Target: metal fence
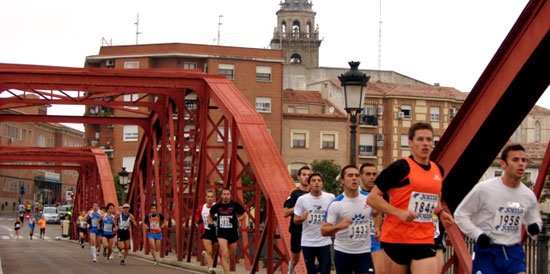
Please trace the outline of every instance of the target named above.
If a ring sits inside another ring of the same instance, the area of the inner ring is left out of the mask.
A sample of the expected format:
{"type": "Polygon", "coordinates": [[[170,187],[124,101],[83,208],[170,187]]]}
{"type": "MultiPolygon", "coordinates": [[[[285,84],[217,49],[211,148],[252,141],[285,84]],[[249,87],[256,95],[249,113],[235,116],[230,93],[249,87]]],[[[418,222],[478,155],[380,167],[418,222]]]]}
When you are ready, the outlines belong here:
{"type": "MultiPolygon", "coordinates": [[[[523,247],[525,251],[526,256],[527,274],[548,274],[549,265],[550,263],[548,259],[549,254],[548,241],[550,237],[547,235],[542,234],[538,236],[537,240],[533,240],[528,237],[524,242],[523,247]]],[[[444,254],[445,262],[449,260],[454,253],[454,248],[451,246],[447,246],[447,250],[444,254]]],[[[473,253],[474,241],[466,237],[466,245],[472,255],[473,253]]],[[[445,272],[447,274],[459,274],[454,271],[452,267],[445,272]]],[[[445,242],[449,243],[448,238],[445,242]]]]}

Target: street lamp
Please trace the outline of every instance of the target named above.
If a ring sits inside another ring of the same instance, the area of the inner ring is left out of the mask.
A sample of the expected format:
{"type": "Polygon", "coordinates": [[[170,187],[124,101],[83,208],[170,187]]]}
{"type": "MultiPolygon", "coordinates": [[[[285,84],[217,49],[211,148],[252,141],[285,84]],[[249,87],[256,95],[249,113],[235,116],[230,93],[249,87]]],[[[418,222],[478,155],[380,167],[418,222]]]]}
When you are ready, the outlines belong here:
{"type": "Polygon", "coordinates": [[[357,115],[363,110],[363,100],[364,96],[363,91],[369,81],[370,77],[358,70],[359,62],[354,62],[352,61],[348,63],[350,66],[350,70],[342,74],[338,77],[344,90],[345,100],[345,111],[351,115],[350,120],[350,164],[356,165],[356,139],[357,115]]]}
{"type": "Polygon", "coordinates": [[[123,188],[124,192],[123,193],[123,202],[125,202],[125,200],[126,186],[127,186],[129,182],[128,183],[129,172],[125,170],[127,169],[124,167],[122,167],[122,170],[118,173],[119,177],[119,184],[124,187],[123,188]]]}

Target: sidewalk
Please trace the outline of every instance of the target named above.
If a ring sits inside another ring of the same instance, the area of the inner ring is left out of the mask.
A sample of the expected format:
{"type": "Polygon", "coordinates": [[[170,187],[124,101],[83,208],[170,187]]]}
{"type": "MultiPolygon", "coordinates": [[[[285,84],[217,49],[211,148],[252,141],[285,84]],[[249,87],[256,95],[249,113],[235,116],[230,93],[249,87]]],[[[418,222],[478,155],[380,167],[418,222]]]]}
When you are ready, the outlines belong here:
{"type": "MultiPolygon", "coordinates": [[[[158,259],[159,263],[173,266],[183,268],[183,269],[195,271],[203,273],[208,273],[208,270],[206,266],[201,266],[199,261],[198,263],[195,257],[193,257],[190,263],[186,263],[186,258],[182,261],[178,261],[175,254],[170,253],[168,256],[158,259]]],[[[145,255],[143,251],[139,251],[135,252],[130,251],[127,256],[131,256],[152,261],[152,255],[145,255]]],[[[246,270],[243,264],[236,264],[236,271],[230,273],[245,274],[251,273],[246,270]]],[[[218,259],[218,266],[213,270],[217,273],[223,273],[223,270],[221,266],[221,263],[218,259]]],[[[78,245],[80,244],[76,241],[65,238],[61,239],[78,245]]],[[[266,268],[261,268],[257,273],[266,273],[266,268]]]]}

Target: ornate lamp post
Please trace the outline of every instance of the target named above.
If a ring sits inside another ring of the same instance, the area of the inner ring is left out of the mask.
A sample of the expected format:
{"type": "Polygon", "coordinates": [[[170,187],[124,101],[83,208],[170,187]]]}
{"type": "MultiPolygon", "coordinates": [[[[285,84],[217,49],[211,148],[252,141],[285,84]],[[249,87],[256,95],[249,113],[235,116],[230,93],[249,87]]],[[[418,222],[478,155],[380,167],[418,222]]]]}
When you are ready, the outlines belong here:
{"type": "Polygon", "coordinates": [[[356,141],[357,115],[363,110],[363,101],[364,95],[363,91],[369,81],[370,77],[358,70],[359,62],[352,62],[354,61],[348,63],[351,69],[338,77],[344,90],[345,100],[345,111],[351,115],[350,120],[350,164],[356,165],[356,150],[357,148],[356,141]]]}
{"type": "Polygon", "coordinates": [[[128,182],[129,172],[125,170],[127,169],[124,167],[122,167],[122,170],[118,173],[119,177],[119,183],[123,188],[123,202],[125,202],[126,198],[126,191],[127,193],[126,186],[128,185],[129,181],[128,182]]]}

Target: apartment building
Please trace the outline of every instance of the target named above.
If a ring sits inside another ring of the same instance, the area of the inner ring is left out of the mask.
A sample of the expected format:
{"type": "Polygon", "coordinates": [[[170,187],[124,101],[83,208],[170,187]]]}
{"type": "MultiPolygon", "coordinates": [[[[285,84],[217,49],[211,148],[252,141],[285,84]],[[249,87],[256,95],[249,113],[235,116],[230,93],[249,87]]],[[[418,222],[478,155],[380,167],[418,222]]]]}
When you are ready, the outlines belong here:
{"type": "MultiPolygon", "coordinates": [[[[26,193],[22,197],[22,201],[41,201],[45,203],[49,203],[53,201],[61,201],[65,198],[63,194],[67,191],[75,191],[78,179],[78,172],[71,170],[62,171],[43,169],[38,170],[22,169],[6,169],[0,169],[0,180],[2,187],[0,190],[0,203],[8,202],[10,211],[13,202],[17,202],[20,197],[21,199],[20,190],[22,185],[26,193]]],[[[30,123],[0,122],[0,145],[5,146],[40,147],[84,147],[84,132],[60,124],[52,123],[30,123]]],[[[39,114],[43,115],[47,114],[47,107],[46,105],[20,108],[0,110],[0,113],[25,115],[30,114],[39,114]]],[[[30,163],[20,163],[23,164],[32,164],[30,163]]]]}
{"type": "MultiPolygon", "coordinates": [[[[119,46],[107,46],[101,47],[99,54],[86,57],[85,67],[94,68],[134,69],[155,68],[168,68],[197,69],[209,74],[223,75],[232,80],[235,85],[263,117],[279,151],[282,143],[281,131],[282,123],[281,110],[282,70],[284,59],[282,50],[277,50],[179,43],[164,44],[131,45],[119,46]]],[[[95,125],[86,125],[85,130],[88,144],[102,147],[110,157],[113,174],[118,173],[123,166],[132,171],[135,156],[142,134],[142,130],[136,126],[126,125],[103,126],[95,125]]],[[[130,117],[143,117],[148,110],[143,108],[131,107],[124,109],[107,109],[94,106],[88,109],[88,115],[108,115],[130,117]]],[[[141,94],[125,95],[124,100],[129,101],[135,101],[141,94]]]]}

